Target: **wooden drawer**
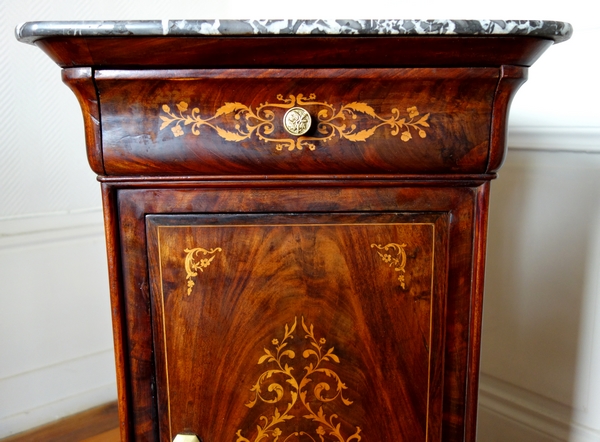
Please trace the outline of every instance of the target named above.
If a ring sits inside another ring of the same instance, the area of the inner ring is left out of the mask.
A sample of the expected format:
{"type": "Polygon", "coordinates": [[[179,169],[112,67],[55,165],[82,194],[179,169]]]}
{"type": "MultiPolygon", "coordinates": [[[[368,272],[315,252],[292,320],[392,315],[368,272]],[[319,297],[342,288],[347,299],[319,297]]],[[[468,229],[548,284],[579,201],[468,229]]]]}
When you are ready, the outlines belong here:
{"type": "Polygon", "coordinates": [[[97,71],[95,78],[99,93],[102,118],[102,145],[104,168],[108,175],[165,175],[330,174],[399,173],[409,174],[444,173],[485,173],[488,163],[493,104],[500,74],[497,68],[467,68],[424,69],[305,69],[145,71],[97,71]],[[284,128],[283,118],[286,111],[296,105],[310,113],[312,123],[307,133],[301,136],[290,135],[284,128]]]}

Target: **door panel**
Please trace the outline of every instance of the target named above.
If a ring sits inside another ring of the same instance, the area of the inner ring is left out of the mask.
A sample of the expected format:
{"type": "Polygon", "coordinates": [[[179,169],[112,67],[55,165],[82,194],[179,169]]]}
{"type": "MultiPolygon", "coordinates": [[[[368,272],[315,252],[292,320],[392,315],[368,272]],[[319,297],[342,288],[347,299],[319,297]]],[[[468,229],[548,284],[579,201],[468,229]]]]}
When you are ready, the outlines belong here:
{"type": "Polygon", "coordinates": [[[193,432],[205,441],[277,441],[439,440],[441,425],[444,324],[441,319],[445,300],[447,241],[447,218],[445,214],[409,214],[383,212],[366,214],[147,215],[148,244],[157,372],[161,440],[171,440],[176,433],[193,432]]]}

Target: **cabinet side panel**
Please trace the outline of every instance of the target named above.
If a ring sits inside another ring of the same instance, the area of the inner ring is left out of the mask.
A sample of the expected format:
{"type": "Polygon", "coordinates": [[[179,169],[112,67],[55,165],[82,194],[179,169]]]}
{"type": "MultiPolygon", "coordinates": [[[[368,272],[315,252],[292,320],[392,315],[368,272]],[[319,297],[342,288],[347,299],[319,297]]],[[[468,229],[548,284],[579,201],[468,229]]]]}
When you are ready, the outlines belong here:
{"type": "Polygon", "coordinates": [[[119,234],[116,190],[103,184],[102,194],[109,277],[111,305],[111,313],[113,328],[113,337],[117,378],[120,435],[122,441],[128,441],[132,432],[132,421],[131,410],[132,402],[130,394],[130,382],[128,378],[129,370],[127,348],[127,320],[124,305],[124,298],[122,282],[121,260],[119,234]]]}
{"type": "Polygon", "coordinates": [[[470,323],[470,349],[468,367],[468,382],[466,420],[466,441],[476,441],[477,409],[479,384],[483,301],[488,219],[489,199],[490,184],[486,183],[478,188],[476,203],[476,221],[474,226],[473,277],[470,323]]]}
{"type": "Polygon", "coordinates": [[[136,199],[122,198],[122,191],[118,191],[119,232],[123,298],[123,308],[125,316],[126,339],[123,345],[127,360],[127,375],[128,391],[131,401],[128,409],[129,417],[128,424],[131,428],[130,436],[134,440],[157,440],[157,414],[155,398],[155,373],[152,336],[152,319],[150,313],[150,306],[148,272],[144,218],[144,209],[138,205],[136,199]]]}

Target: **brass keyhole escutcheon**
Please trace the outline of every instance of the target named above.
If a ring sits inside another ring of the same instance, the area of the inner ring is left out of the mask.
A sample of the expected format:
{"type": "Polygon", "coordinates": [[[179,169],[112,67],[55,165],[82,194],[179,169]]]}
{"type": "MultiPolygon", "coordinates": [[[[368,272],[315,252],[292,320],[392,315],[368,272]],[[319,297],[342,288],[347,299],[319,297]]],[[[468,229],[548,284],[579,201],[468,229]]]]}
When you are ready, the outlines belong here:
{"type": "Polygon", "coordinates": [[[309,113],[304,109],[300,107],[293,107],[286,112],[283,118],[283,122],[285,130],[290,134],[296,136],[300,136],[305,134],[309,131],[311,124],[311,118],[309,113]]]}
{"type": "Polygon", "coordinates": [[[173,442],[201,442],[201,441],[196,435],[192,434],[177,434],[175,438],[174,437],[173,442]]]}

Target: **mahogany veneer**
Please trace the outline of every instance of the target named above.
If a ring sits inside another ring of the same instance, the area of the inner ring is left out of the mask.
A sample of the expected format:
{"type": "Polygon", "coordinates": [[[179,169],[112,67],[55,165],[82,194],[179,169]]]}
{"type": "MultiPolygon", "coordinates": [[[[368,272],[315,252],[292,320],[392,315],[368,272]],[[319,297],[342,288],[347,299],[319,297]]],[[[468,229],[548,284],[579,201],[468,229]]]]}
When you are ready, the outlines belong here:
{"type": "Polygon", "coordinates": [[[122,440],[171,440],[178,434],[195,434],[203,441],[475,441],[482,301],[489,185],[506,151],[506,118],[511,97],[526,78],[527,68],[553,41],[546,38],[522,36],[485,36],[337,37],[285,36],[143,37],[54,36],[36,41],[63,69],[63,80],[73,89],[83,107],[89,162],[102,183],[108,251],[122,440]],[[282,123],[286,110],[299,105],[313,118],[305,136],[289,135],[282,123]]]}

